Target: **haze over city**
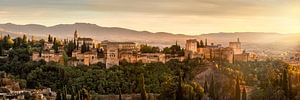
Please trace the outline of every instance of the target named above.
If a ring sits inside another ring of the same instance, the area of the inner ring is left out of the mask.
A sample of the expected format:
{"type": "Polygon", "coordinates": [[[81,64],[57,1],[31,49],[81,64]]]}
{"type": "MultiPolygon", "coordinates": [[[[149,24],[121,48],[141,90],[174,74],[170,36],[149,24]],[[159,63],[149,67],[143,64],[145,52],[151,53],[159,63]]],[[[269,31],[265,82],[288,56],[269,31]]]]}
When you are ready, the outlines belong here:
{"type": "Polygon", "coordinates": [[[60,24],[71,24],[77,22],[84,22],[96,24],[101,26],[114,27],[120,27],[143,31],[145,30],[153,32],[169,32],[177,34],[198,35],[203,33],[222,32],[267,32],[290,33],[299,33],[300,21],[299,16],[300,18],[300,0],[175,0],[148,0],[144,1],[140,0],[0,0],[0,19],[1,23],[30,24],[39,24],[49,26],[60,24]]]}

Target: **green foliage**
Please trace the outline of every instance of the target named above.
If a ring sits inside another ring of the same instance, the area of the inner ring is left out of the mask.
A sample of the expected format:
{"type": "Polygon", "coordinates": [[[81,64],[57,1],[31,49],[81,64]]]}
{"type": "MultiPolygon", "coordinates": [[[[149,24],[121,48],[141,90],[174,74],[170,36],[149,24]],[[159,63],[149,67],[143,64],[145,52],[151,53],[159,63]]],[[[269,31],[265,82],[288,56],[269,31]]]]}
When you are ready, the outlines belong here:
{"type": "Polygon", "coordinates": [[[8,49],[12,48],[12,47],[14,43],[14,42],[10,36],[11,35],[6,35],[8,36],[4,36],[2,42],[1,40],[1,44],[4,50],[8,50],[8,49]]]}
{"type": "Polygon", "coordinates": [[[32,53],[30,48],[16,48],[18,49],[14,49],[8,52],[9,56],[8,59],[11,61],[21,61],[26,62],[30,61],[31,58],[30,57],[32,53]]]}
{"type": "Polygon", "coordinates": [[[59,53],[59,46],[61,46],[62,45],[60,41],[57,41],[55,37],[54,37],[52,49],[54,49],[55,53],[59,53]]]}
{"type": "Polygon", "coordinates": [[[177,45],[173,45],[170,47],[165,47],[162,52],[166,54],[176,55],[180,56],[184,56],[184,49],[180,47],[180,45],[175,44],[177,45]]]}
{"type": "Polygon", "coordinates": [[[72,52],[76,49],[76,45],[73,41],[69,41],[64,47],[64,49],[66,53],[69,57],[72,57],[72,52]]]}
{"type": "Polygon", "coordinates": [[[204,88],[204,92],[205,94],[208,93],[208,83],[205,79],[204,88]]]}
{"type": "Polygon", "coordinates": [[[141,45],[141,47],[140,51],[143,53],[159,53],[160,51],[159,47],[154,47],[146,45],[141,45]]]}
{"type": "Polygon", "coordinates": [[[244,62],[237,62],[234,64],[222,63],[219,70],[226,75],[230,77],[235,77],[236,75],[241,76],[241,79],[245,80],[243,81],[239,81],[244,85],[245,85],[249,86],[253,88],[253,92],[247,97],[250,99],[276,99],[274,100],[283,99],[292,99],[296,98],[297,89],[299,89],[299,87],[294,87],[300,82],[298,81],[294,81],[291,79],[296,79],[297,76],[292,74],[292,72],[296,73],[299,72],[299,68],[294,66],[291,66],[284,62],[277,60],[268,60],[266,61],[244,62]]]}
{"type": "Polygon", "coordinates": [[[49,33],[48,38],[48,42],[51,43],[53,42],[53,38],[49,33]]]}
{"type": "Polygon", "coordinates": [[[213,74],[210,81],[209,89],[208,93],[209,91],[209,97],[213,99],[214,100],[216,100],[217,96],[216,94],[215,81],[213,74]]]}
{"type": "Polygon", "coordinates": [[[84,41],[81,47],[81,53],[84,53],[89,51],[90,49],[89,45],[86,44],[85,41],[84,41]]]}
{"type": "MultiPolygon", "coordinates": [[[[274,61],[270,60],[266,61],[246,62],[235,62],[233,65],[225,62],[219,62],[219,67],[216,72],[220,72],[233,81],[230,86],[220,87],[218,77],[218,73],[215,77],[213,74],[209,81],[204,81],[204,88],[194,81],[197,69],[208,66],[203,59],[198,58],[185,60],[181,62],[177,60],[172,60],[165,63],[151,63],[147,64],[137,63],[121,63],[121,65],[113,67],[109,69],[105,69],[105,65],[100,63],[88,66],[67,66],[67,64],[60,64],[52,62],[47,63],[43,60],[39,61],[30,61],[31,51],[42,51],[45,41],[41,39],[38,43],[31,44],[24,41],[27,37],[11,39],[9,35],[3,38],[0,42],[0,51],[5,51],[9,50],[7,59],[0,59],[0,69],[17,77],[22,88],[34,88],[49,87],[58,92],[60,99],[64,98],[67,93],[71,94],[73,99],[77,99],[90,98],[91,94],[116,94],[125,93],[123,94],[139,93],[146,94],[146,90],[150,93],[156,93],[160,94],[159,98],[165,100],[179,99],[182,100],[199,100],[204,94],[215,100],[220,99],[217,97],[227,97],[224,99],[235,99],[242,98],[243,100],[250,99],[271,99],[280,100],[295,99],[300,89],[299,80],[296,76],[295,73],[299,72],[299,68],[287,64],[281,61],[274,61]],[[241,94],[239,84],[248,86],[252,88],[253,92],[247,96],[246,90],[244,88],[241,94]],[[236,85],[233,85],[236,76],[240,76],[236,80],[236,85]],[[143,72],[143,78],[140,76],[143,72]],[[238,94],[240,95],[234,95],[234,93],[238,94]]],[[[65,53],[63,53],[63,61],[67,63],[68,57],[72,56],[71,53],[77,46],[73,41],[65,42],[65,53]]],[[[165,48],[163,52],[169,54],[179,54],[184,51],[179,45],[173,45],[169,48],[165,48]]],[[[151,53],[160,52],[158,47],[142,46],[141,50],[145,53],[151,53]]],[[[54,43],[54,48],[58,50],[61,43],[50,36],[49,41],[54,43]]],[[[103,52],[99,49],[97,54],[103,54],[103,52]]],[[[87,51],[86,47],[83,51],[87,51]]]]}
{"type": "Polygon", "coordinates": [[[197,43],[197,47],[199,48],[203,48],[204,46],[204,44],[202,40],[199,40],[201,41],[197,43]]]}
{"type": "Polygon", "coordinates": [[[239,78],[237,76],[236,81],[236,82],[235,86],[236,84],[235,89],[235,100],[240,100],[241,99],[241,95],[240,86],[239,78]]]}
{"type": "Polygon", "coordinates": [[[144,76],[142,73],[140,76],[140,83],[139,81],[141,92],[141,100],[148,100],[147,92],[146,92],[144,80],[144,76]]]}
{"type": "Polygon", "coordinates": [[[245,87],[244,86],[242,93],[242,100],[247,100],[247,95],[245,87]]]}

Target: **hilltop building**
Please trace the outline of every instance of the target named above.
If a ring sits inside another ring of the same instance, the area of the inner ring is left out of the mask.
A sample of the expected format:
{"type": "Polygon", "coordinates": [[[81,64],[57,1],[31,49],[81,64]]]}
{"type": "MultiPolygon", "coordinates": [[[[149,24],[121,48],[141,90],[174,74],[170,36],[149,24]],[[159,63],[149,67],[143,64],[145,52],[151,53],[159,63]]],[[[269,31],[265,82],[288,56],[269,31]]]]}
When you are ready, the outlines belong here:
{"type": "Polygon", "coordinates": [[[198,57],[206,59],[223,60],[228,61],[226,62],[232,63],[235,61],[253,61],[257,59],[256,55],[252,53],[242,52],[241,43],[239,40],[238,38],[237,41],[238,42],[229,42],[229,47],[222,47],[222,45],[220,44],[215,45],[214,43],[211,43],[211,45],[207,45],[207,39],[205,39],[205,44],[201,46],[197,40],[195,39],[191,39],[186,41],[185,57],[188,58],[196,58],[198,57]]]}
{"type": "Polygon", "coordinates": [[[59,61],[62,56],[62,54],[60,53],[55,53],[54,50],[48,50],[50,51],[37,52],[33,52],[31,59],[34,61],[46,60],[44,61],[48,62],[52,62],[50,61],[55,62],[59,62],[59,61]]]}
{"type": "Polygon", "coordinates": [[[94,40],[91,38],[79,37],[79,32],[78,34],[77,30],[75,30],[74,35],[74,41],[77,43],[75,44],[79,46],[79,47],[83,45],[84,43],[90,47],[90,48],[94,48],[95,47],[94,40]]]}
{"type": "MultiPolygon", "coordinates": [[[[69,50],[68,54],[69,58],[67,63],[64,58],[66,54],[64,54],[65,50],[64,45],[59,46],[59,48],[55,53],[52,47],[53,47],[53,43],[47,42],[43,45],[44,49],[38,52],[34,52],[32,55],[32,60],[36,61],[43,60],[47,62],[64,62],[62,63],[74,66],[83,65],[90,65],[100,63],[104,63],[106,66],[106,68],[110,68],[114,66],[119,66],[120,62],[125,61],[131,63],[135,63],[139,62],[146,63],[150,63],[159,62],[164,63],[171,60],[177,60],[182,61],[185,59],[196,58],[200,58],[218,61],[226,61],[230,63],[237,61],[254,61],[258,58],[255,54],[243,51],[241,47],[241,43],[239,39],[235,42],[229,42],[229,47],[224,47],[220,44],[215,44],[211,42],[209,46],[206,38],[204,42],[196,39],[192,39],[186,40],[185,49],[181,48],[177,43],[168,48],[163,52],[149,53],[142,53],[141,48],[137,43],[133,42],[113,42],[106,40],[99,43],[95,43],[94,39],[90,38],[85,38],[79,37],[79,33],[75,29],[73,42],[75,46],[76,47],[69,50]],[[80,47],[84,45],[88,47],[80,47]]],[[[64,42],[66,45],[68,41],[65,40],[64,42]]]]}
{"type": "Polygon", "coordinates": [[[115,65],[119,65],[119,48],[117,47],[120,47],[116,44],[108,44],[106,45],[105,54],[105,58],[106,68],[109,68],[115,65]]]}
{"type": "Polygon", "coordinates": [[[236,42],[229,42],[229,47],[233,49],[235,55],[236,54],[242,54],[243,53],[241,47],[241,41],[240,43],[239,37],[236,42]]]}
{"type": "Polygon", "coordinates": [[[186,40],[186,49],[185,47],[186,52],[184,53],[189,54],[187,56],[193,55],[193,54],[197,52],[197,50],[198,46],[197,48],[198,44],[197,46],[198,42],[196,39],[189,39],[191,40],[186,40]]]}
{"type": "Polygon", "coordinates": [[[89,51],[90,52],[81,53],[81,51],[80,50],[76,50],[72,52],[72,57],[70,62],[69,63],[69,64],[74,66],[81,65],[85,65],[98,64],[96,63],[101,62],[101,59],[97,57],[97,52],[89,51]]]}

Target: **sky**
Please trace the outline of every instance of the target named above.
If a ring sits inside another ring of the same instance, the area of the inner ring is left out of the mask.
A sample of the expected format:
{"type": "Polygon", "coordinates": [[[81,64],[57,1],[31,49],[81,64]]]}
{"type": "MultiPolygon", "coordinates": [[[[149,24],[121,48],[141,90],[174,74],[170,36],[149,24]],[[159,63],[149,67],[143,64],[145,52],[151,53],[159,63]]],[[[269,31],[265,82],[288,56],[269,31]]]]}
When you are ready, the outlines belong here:
{"type": "Polygon", "coordinates": [[[171,32],[177,34],[183,34],[194,35],[206,33],[221,32],[267,32],[290,33],[300,33],[300,0],[0,0],[0,23],[31,24],[40,24],[48,26],[59,24],[70,24],[78,22],[92,23],[100,26],[111,27],[119,27],[132,29],[141,31],[162,32],[171,32]]]}

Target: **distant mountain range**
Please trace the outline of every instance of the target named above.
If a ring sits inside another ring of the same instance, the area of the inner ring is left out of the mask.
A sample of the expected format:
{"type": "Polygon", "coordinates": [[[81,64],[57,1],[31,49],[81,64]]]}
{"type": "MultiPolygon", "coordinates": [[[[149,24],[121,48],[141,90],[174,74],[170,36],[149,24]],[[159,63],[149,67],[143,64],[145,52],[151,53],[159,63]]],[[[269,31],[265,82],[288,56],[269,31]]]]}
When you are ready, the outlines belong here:
{"type": "Polygon", "coordinates": [[[283,40],[287,40],[284,42],[296,42],[300,39],[300,34],[285,34],[275,33],[253,32],[246,32],[224,33],[213,33],[194,35],[175,34],[164,32],[159,32],[137,31],[135,30],[116,27],[105,27],[99,26],[95,24],[85,23],[65,24],[61,24],[53,26],[49,26],[49,27],[41,25],[36,24],[18,25],[10,23],[0,24],[0,33],[5,34],[9,34],[13,36],[20,36],[24,34],[32,35],[36,37],[42,38],[46,38],[50,34],[59,38],[69,38],[69,39],[73,38],[74,31],[78,29],[79,37],[89,37],[93,38],[98,41],[108,40],[115,41],[129,41],[147,44],[163,46],[174,44],[177,40],[179,44],[183,45],[187,39],[200,39],[204,40],[206,37],[208,40],[208,42],[215,42],[215,44],[221,44],[226,45],[230,41],[236,41],[237,38],[241,38],[239,39],[246,44],[257,43],[270,43],[283,42],[283,40]],[[294,38],[298,36],[299,38],[294,38]]]}

